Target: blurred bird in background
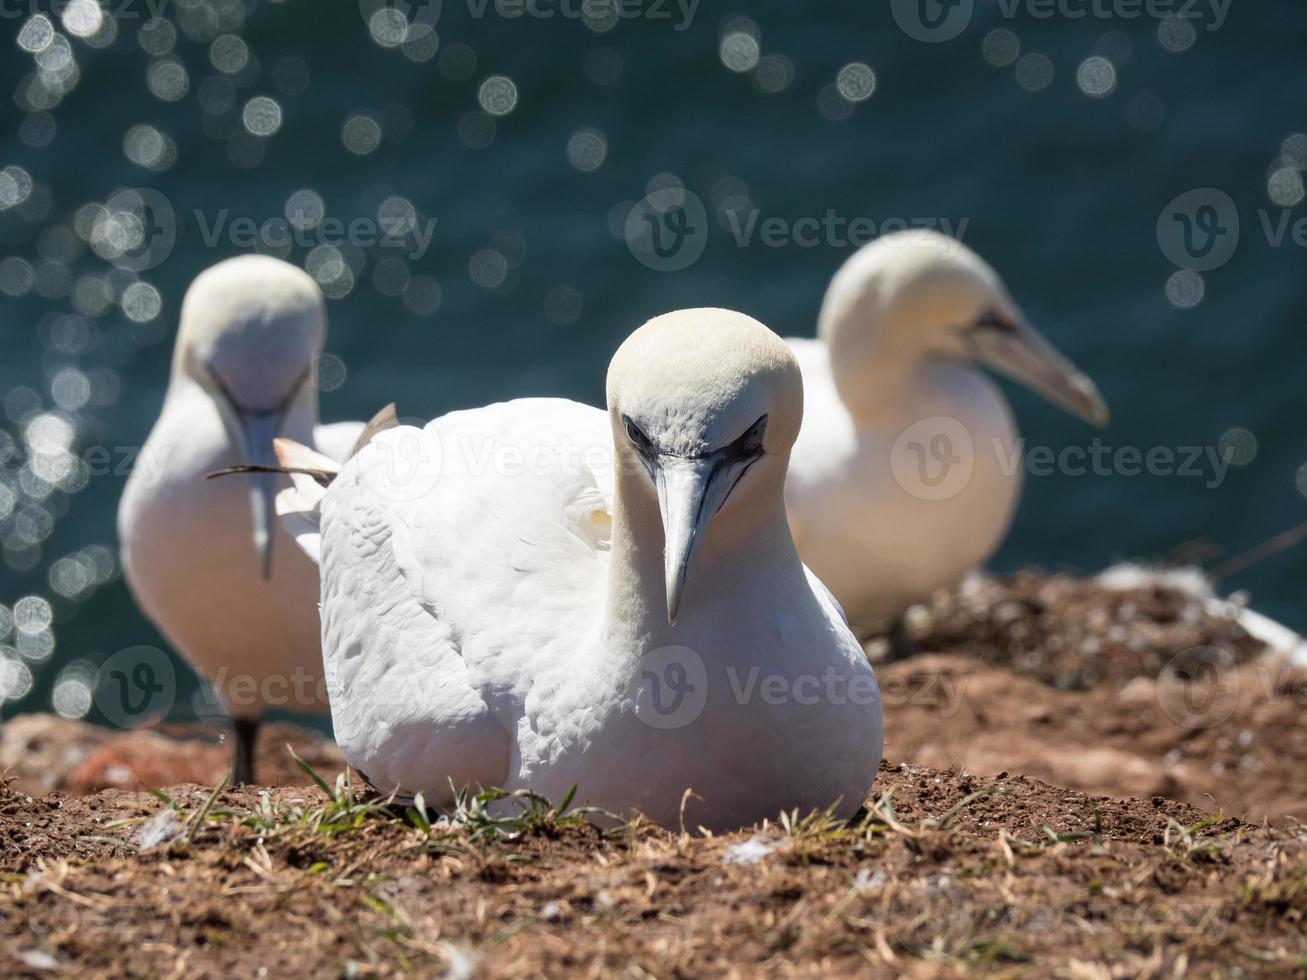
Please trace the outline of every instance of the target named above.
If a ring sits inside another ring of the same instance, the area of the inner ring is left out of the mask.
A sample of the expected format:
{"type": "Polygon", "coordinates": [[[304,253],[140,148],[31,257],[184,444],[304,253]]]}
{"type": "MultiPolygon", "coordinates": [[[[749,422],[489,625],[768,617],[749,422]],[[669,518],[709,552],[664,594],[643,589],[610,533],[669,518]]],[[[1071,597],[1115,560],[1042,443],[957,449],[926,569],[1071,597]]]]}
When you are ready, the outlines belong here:
{"type": "Polygon", "coordinates": [[[279,476],[257,471],[243,477],[205,482],[204,475],[231,466],[274,464],[273,438],[284,434],[339,460],[347,454],[363,428],[361,422],[319,426],[315,363],[323,348],[326,325],[324,301],[316,283],[298,267],[266,256],[243,256],[220,263],[199,275],[186,294],[164,405],[124,491],[117,516],[123,568],[137,602],[168,640],[211,684],[233,723],[233,778],[238,783],[253,782],[255,739],[266,708],[274,705],[298,712],[325,713],[329,707],[319,695],[321,673],[317,571],[278,525],[273,512],[279,476]]]}
{"type": "MultiPolygon", "coordinates": [[[[787,508],[801,556],[841,602],[852,625],[862,633],[894,623],[907,607],[987,561],[1003,541],[1019,499],[1022,477],[1018,431],[1005,396],[979,367],[987,366],[1032,389],[1054,404],[1098,427],[1107,424],[1108,408],[1094,383],[1056,350],[1028,322],[993,269],[960,241],[934,232],[909,231],[883,237],[852,255],[832,279],[821,308],[817,340],[790,339],[804,376],[806,407],[786,486],[787,508]]],[[[905,639],[900,622],[893,630],[901,653],[905,639]]]]}

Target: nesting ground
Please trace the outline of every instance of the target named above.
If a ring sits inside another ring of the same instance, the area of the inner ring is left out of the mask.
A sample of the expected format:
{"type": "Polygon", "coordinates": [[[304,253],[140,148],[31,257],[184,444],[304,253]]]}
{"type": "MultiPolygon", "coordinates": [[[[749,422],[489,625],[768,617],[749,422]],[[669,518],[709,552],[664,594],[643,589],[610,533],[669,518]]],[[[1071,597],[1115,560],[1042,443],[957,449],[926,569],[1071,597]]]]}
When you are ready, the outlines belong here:
{"type": "Polygon", "coordinates": [[[518,817],[497,822],[470,800],[455,827],[387,812],[343,783],[319,788],[280,746],[289,738],[330,782],[340,766],[329,745],[285,728],[264,741],[275,789],[211,792],[226,758],[210,731],[110,734],[51,719],[19,719],[0,730],[0,760],[15,765],[0,798],[0,968],[7,975],[159,975],[268,976],[280,974],[647,975],[868,973],[897,976],[976,973],[1044,976],[1307,975],[1307,830],[1293,818],[1307,816],[1307,680],[1272,657],[1227,614],[1193,594],[1153,583],[1122,591],[1079,580],[1025,574],[938,597],[910,623],[919,656],[879,668],[887,706],[887,750],[865,818],[850,826],[803,814],[718,838],[636,824],[604,831],[540,801],[518,800],[518,817]]]}

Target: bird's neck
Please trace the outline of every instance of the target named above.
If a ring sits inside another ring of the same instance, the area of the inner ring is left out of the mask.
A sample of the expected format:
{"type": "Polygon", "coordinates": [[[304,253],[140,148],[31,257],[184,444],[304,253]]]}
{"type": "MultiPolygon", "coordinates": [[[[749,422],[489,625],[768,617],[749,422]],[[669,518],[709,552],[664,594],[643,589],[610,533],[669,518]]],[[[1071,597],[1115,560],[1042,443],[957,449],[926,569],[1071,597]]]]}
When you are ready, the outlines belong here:
{"type": "Polygon", "coordinates": [[[884,417],[894,406],[902,403],[902,395],[921,353],[919,349],[895,342],[882,323],[870,318],[858,305],[851,309],[827,296],[818,327],[818,335],[825,348],[831,379],[841,400],[855,422],[872,423],[884,417]]]}
{"type": "Polygon", "coordinates": [[[283,423],[284,435],[306,445],[313,445],[314,432],[319,423],[319,398],[316,386],[311,381],[301,387],[288,407],[283,423]]]}
{"type": "Polygon", "coordinates": [[[655,496],[637,474],[619,472],[615,488],[605,632],[609,643],[639,654],[660,647],[684,642],[688,636],[702,636],[704,622],[724,623],[774,609],[778,598],[807,581],[786,521],[781,487],[773,494],[755,493],[752,507],[727,507],[713,519],[695,559],[675,626],[667,621],[663,527],[655,496]]]}
{"type": "MultiPolygon", "coordinates": [[[[317,386],[310,381],[300,387],[288,405],[278,427],[277,434],[313,446],[313,435],[319,421],[319,404],[317,386]]],[[[215,418],[220,418],[221,414],[210,392],[185,370],[172,372],[164,404],[191,405],[204,405],[210,408],[215,418]]]]}
{"type": "Polygon", "coordinates": [[[935,402],[940,391],[963,381],[968,388],[972,380],[984,377],[973,364],[963,359],[933,354],[917,348],[897,348],[890,344],[881,344],[858,351],[856,356],[843,356],[837,347],[828,347],[831,376],[839,397],[858,429],[877,427],[906,416],[917,417],[922,406],[935,402]]]}

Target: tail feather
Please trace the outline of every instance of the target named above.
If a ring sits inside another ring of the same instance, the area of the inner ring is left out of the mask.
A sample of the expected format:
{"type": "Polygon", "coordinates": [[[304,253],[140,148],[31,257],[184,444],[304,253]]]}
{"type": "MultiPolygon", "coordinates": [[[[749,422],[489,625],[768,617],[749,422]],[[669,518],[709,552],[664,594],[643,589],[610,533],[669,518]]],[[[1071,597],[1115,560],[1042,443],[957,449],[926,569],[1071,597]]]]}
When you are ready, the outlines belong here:
{"type": "Polygon", "coordinates": [[[351,458],[359,453],[378,433],[398,426],[399,422],[395,403],[391,402],[374,415],[364,427],[347,458],[351,458]]]}

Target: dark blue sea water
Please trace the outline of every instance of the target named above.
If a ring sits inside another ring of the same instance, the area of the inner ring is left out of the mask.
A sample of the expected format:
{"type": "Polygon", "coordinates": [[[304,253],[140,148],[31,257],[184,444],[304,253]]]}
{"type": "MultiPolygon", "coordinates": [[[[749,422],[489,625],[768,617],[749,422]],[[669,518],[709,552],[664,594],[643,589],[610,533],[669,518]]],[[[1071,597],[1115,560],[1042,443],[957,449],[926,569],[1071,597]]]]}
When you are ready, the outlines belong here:
{"type": "MultiPolygon", "coordinates": [[[[87,711],[83,681],[108,654],[136,644],[162,645],[117,577],[114,516],[128,461],[159,411],[182,292],[202,268],[252,246],[239,232],[290,216],[307,228],[288,250],[261,245],[309,267],[331,297],[329,354],[321,366],[324,419],[365,417],[391,398],[411,417],[532,393],[601,401],[605,364],[622,337],[649,316],[678,307],[718,305],[743,309],[783,333],[811,334],[826,282],[850,251],[840,231],[808,244],[738,243],[726,213],[795,220],[946,223],[998,268],[1033,322],[1099,382],[1113,409],[1112,427],[1100,434],[1009,385],[1029,445],[1096,449],[1106,471],[1031,476],[1015,528],[995,565],[1091,571],[1122,558],[1222,560],[1306,519],[1307,241],[1291,225],[1306,218],[1301,173],[1307,163],[1307,8],[1295,0],[1157,5],[1106,0],[720,4],[624,0],[619,17],[597,0],[535,0],[531,6],[458,0],[381,9],[351,0],[103,0],[58,5],[8,0],[0,19],[0,396],[1,627],[8,710],[87,711]],[[711,220],[702,256],[670,273],[642,265],[622,238],[625,214],[651,191],[678,196],[682,187],[704,202],[711,220]],[[1158,242],[1158,220],[1181,193],[1205,188],[1187,207],[1195,229],[1188,259],[1158,242]],[[1142,475],[1110,462],[1118,449],[1169,450],[1180,473],[1142,475]],[[404,244],[370,244],[366,224],[348,226],[359,218],[404,234],[404,244]]],[[[1307,544],[1229,578],[1269,614],[1306,629],[1307,544]]]]}

